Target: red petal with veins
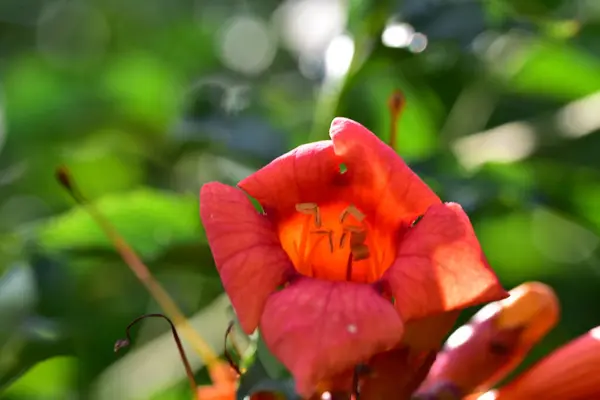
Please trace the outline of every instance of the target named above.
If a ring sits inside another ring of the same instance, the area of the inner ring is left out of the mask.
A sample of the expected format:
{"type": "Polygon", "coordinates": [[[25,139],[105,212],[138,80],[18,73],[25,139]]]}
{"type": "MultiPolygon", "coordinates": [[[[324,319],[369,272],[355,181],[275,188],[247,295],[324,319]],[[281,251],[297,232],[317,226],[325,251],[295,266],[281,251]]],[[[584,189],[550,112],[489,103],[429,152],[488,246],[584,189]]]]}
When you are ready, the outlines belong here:
{"type": "Polygon", "coordinates": [[[247,197],[241,190],[219,183],[214,182],[203,185],[200,195],[200,213],[210,247],[225,290],[229,297],[245,332],[250,333],[257,327],[264,306],[268,296],[280,285],[285,282],[288,272],[293,271],[293,267],[287,255],[282,248],[275,230],[270,220],[265,216],[257,212],[247,197]]]}
{"type": "Polygon", "coordinates": [[[299,203],[331,201],[332,195],[343,182],[343,178],[340,172],[340,160],[335,156],[331,141],[321,141],[300,146],[276,159],[269,164],[243,180],[237,185],[258,201],[269,215],[282,216],[296,212],[295,205],[299,203]]]}
{"type": "Polygon", "coordinates": [[[409,224],[426,211],[430,206],[441,202],[437,196],[405,163],[397,153],[361,124],[345,118],[335,118],[331,124],[330,135],[334,144],[335,153],[341,157],[347,168],[347,174],[351,184],[351,196],[348,200],[354,202],[356,206],[364,212],[375,217],[372,223],[378,225],[384,224],[394,229],[403,224],[409,224]]]}
{"type": "Polygon", "coordinates": [[[404,321],[420,318],[441,312],[455,310],[504,298],[508,295],[499,282],[497,277],[486,261],[467,215],[458,204],[448,203],[432,206],[424,215],[421,221],[407,232],[399,247],[396,260],[383,276],[383,280],[388,283],[404,321]]]}
{"type": "Polygon", "coordinates": [[[370,285],[347,282],[332,282],[308,278],[300,278],[268,299],[260,325],[261,332],[268,347],[294,375],[298,393],[308,398],[313,394],[319,384],[327,381],[336,375],[351,370],[359,363],[366,361],[376,354],[390,349],[399,343],[403,330],[403,324],[393,306],[386,300],[370,285]]]}

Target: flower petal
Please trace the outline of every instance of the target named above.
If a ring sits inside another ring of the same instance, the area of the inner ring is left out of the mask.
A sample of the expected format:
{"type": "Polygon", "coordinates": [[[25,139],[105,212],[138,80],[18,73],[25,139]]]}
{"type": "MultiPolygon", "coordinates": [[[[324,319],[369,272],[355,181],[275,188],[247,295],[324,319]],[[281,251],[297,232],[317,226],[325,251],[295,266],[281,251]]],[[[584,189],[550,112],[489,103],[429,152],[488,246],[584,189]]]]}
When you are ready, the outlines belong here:
{"type": "Polygon", "coordinates": [[[279,157],[264,167],[240,182],[238,186],[248,193],[260,203],[268,214],[280,217],[290,213],[296,212],[295,205],[301,203],[325,201],[331,199],[331,192],[336,190],[342,179],[340,172],[340,160],[335,156],[331,141],[322,141],[303,145],[279,157]]]}
{"type": "Polygon", "coordinates": [[[439,350],[442,346],[444,340],[454,325],[461,311],[456,310],[437,314],[424,318],[408,321],[405,325],[405,329],[402,341],[403,345],[409,347],[413,350],[439,350]]]}
{"type": "Polygon", "coordinates": [[[493,270],[489,267],[467,216],[458,204],[447,203],[432,206],[417,225],[410,229],[401,242],[395,263],[385,272],[383,279],[387,282],[396,301],[396,305],[404,321],[420,318],[444,311],[450,311],[505,298],[508,294],[501,286],[493,270]]]}
{"type": "Polygon", "coordinates": [[[600,379],[598,379],[598,368],[600,364],[600,327],[596,327],[584,335],[563,346],[540,361],[509,384],[498,391],[497,399],[516,399],[521,400],[532,399],[577,400],[600,399],[600,379]]]}
{"type": "Polygon", "coordinates": [[[250,334],[257,326],[267,298],[280,285],[285,282],[287,274],[294,269],[287,255],[282,248],[275,230],[267,217],[258,213],[244,193],[238,189],[219,183],[214,182],[203,185],[200,195],[200,213],[210,247],[225,290],[229,296],[244,331],[250,334]]]}
{"type": "Polygon", "coordinates": [[[437,195],[410,169],[397,153],[361,124],[345,118],[335,118],[331,124],[330,135],[333,141],[336,154],[341,157],[347,168],[347,175],[351,182],[352,199],[362,211],[374,216],[377,220],[376,224],[385,224],[394,228],[402,224],[410,224],[419,216],[423,214],[430,206],[441,202],[437,195]]]}
{"type": "Polygon", "coordinates": [[[370,285],[347,282],[332,282],[309,278],[300,278],[268,299],[261,321],[261,332],[268,347],[292,373],[295,379],[298,393],[309,398],[320,384],[339,374],[352,369],[358,364],[366,361],[379,352],[386,351],[398,344],[402,336],[403,326],[401,320],[391,304],[386,300],[370,285]]]}
{"type": "Polygon", "coordinates": [[[370,400],[399,399],[408,399],[421,382],[426,376],[428,371],[435,359],[436,355],[436,351],[415,351],[406,347],[402,347],[376,355],[368,364],[369,374],[361,383],[360,388],[360,398],[370,400]]]}

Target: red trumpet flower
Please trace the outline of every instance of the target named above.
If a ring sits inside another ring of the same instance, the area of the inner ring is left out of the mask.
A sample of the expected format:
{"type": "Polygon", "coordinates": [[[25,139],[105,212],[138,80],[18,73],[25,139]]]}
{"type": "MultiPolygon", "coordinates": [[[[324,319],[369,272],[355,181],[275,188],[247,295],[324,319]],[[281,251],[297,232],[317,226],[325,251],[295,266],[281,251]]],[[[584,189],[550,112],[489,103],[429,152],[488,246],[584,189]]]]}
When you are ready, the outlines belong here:
{"type": "Polygon", "coordinates": [[[280,157],[239,183],[239,189],[216,183],[204,184],[200,197],[200,213],[219,273],[244,330],[249,333],[259,326],[267,346],[294,375],[298,392],[307,398],[316,391],[331,387],[331,380],[380,353],[395,348],[401,342],[405,322],[504,298],[507,294],[488,265],[467,216],[458,204],[443,203],[394,151],[363,126],[348,119],[336,118],[331,125],[330,140],[303,145],[280,157]],[[257,212],[246,193],[263,205],[264,213],[257,212]]]}

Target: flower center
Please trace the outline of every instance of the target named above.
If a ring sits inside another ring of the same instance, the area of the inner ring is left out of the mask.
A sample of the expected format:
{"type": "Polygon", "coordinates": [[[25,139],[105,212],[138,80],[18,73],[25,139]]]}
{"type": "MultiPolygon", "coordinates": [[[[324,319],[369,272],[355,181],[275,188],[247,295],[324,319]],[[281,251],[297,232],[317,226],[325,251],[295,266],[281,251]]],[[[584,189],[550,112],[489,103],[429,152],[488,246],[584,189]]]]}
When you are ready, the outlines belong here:
{"type": "Polygon", "coordinates": [[[369,283],[377,281],[394,260],[396,240],[394,233],[384,231],[368,221],[364,213],[352,205],[341,203],[331,203],[320,207],[315,203],[302,203],[296,205],[297,213],[279,224],[279,236],[283,247],[291,259],[297,271],[303,275],[328,280],[362,282],[369,283]]]}

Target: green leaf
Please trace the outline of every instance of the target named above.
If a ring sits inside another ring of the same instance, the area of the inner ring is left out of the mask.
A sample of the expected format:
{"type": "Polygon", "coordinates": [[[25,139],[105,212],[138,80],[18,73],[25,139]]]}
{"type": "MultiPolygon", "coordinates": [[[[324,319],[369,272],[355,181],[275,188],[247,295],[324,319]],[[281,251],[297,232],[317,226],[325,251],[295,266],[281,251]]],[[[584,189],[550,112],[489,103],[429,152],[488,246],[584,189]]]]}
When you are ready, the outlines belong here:
{"type": "Polygon", "coordinates": [[[68,398],[75,382],[77,369],[77,359],[73,357],[62,357],[54,357],[41,362],[36,365],[10,387],[6,390],[5,395],[11,398],[26,399],[30,400],[56,398],[68,398]]]}
{"type": "Polygon", "coordinates": [[[122,113],[131,118],[147,124],[160,132],[175,119],[179,110],[179,99],[181,95],[181,87],[175,73],[156,57],[149,56],[145,54],[131,54],[118,59],[114,60],[103,81],[105,91],[116,103],[122,113]]]}
{"type": "MultiPolygon", "coordinates": [[[[198,214],[198,201],[196,197],[178,195],[151,189],[144,188],[127,193],[105,196],[95,203],[98,210],[110,221],[129,244],[144,258],[152,258],[158,256],[171,246],[177,244],[200,243],[205,241],[198,214]]],[[[79,206],[41,225],[37,232],[39,242],[44,249],[56,251],[62,250],[103,249],[113,249],[112,244],[88,213],[79,206]]]]}
{"type": "Polygon", "coordinates": [[[533,93],[554,97],[563,100],[574,100],[600,90],[600,60],[592,55],[572,46],[567,43],[553,42],[539,39],[527,41],[523,39],[520,45],[524,46],[522,53],[513,59],[513,67],[508,66],[506,70],[510,73],[511,69],[516,72],[510,79],[510,85],[518,91],[533,93]]]}
{"type": "Polygon", "coordinates": [[[257,344],[256,357],[259,362],[263,365],[267,373],[270,378],[280,378],[289,376],[289,372],[287,370],[279,360],[270,352],[261,336],[260,338],[259,336],[257,344]]]}
{"type": "Polygon", "coordinates": [[[59,342],[61,338],[56,324],[49,320],[35,316],[35,308],[38,301],[38,293],[34,274],[30,266],[26,264],[18,264],[7,270],[0,279],[0,332],[0,390],[8,386],[38,362],[56,354],[60,354],[64,349],[59,342]]]}
{"type": "Polygon", "coordinates": [[[241,379],[237,394],[238,399],[242,399],[251,394],[262,391],[279,393],[285,396],[286,399],[295,399],[299,398],[294,389],[294,385],[289,372],[281,362],[270,352],[260,334],[257,332],[250,337],[251,343],[246,355],[244,355],[241,364],[246,370],[241,379]]]}
{"type": "Polygon", "coordinates": [[[352,34],[361,36],[364,38],[379,33],[392,13],[393,2],[389,0],[349,0],[348,23],[348,28],[352,34]]]}

